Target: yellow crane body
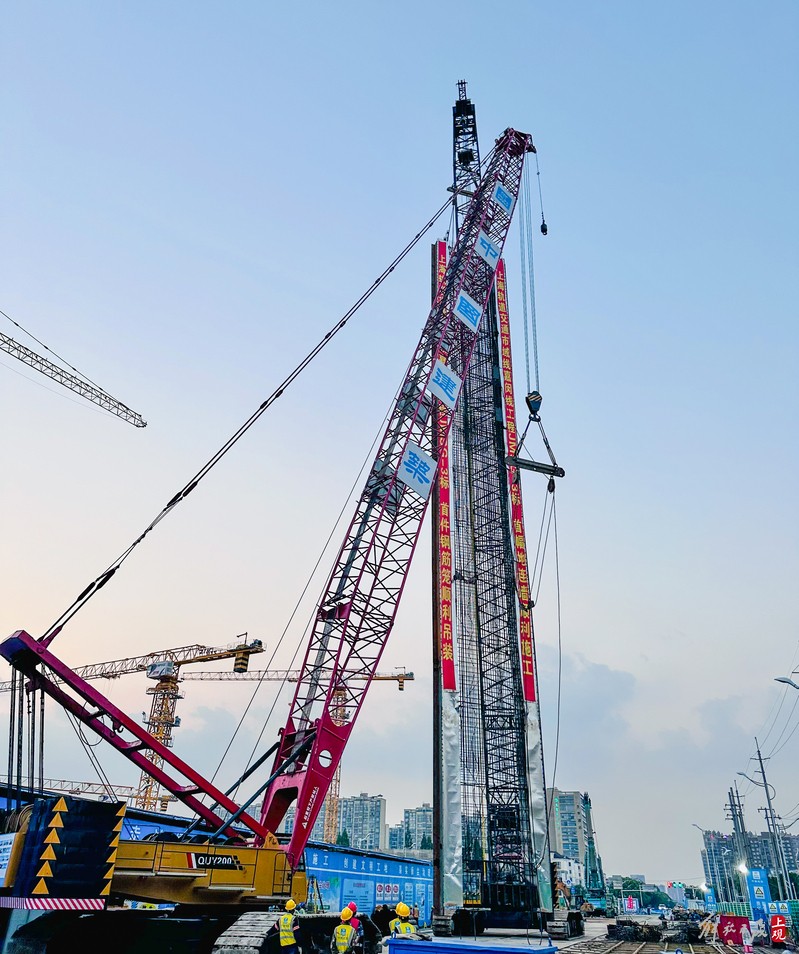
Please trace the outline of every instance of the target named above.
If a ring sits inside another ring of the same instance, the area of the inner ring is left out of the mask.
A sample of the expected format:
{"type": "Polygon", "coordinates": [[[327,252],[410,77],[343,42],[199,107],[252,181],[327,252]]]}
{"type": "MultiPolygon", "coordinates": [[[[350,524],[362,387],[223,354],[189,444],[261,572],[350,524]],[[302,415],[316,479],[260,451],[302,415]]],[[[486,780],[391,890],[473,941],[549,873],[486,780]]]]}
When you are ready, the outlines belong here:
{"type": "Polygon", "coordinates": [[[184,842],[156,841],[120,841],[111,886],[111,892],[131,899],[161,903],[213,905],[283,905],[287,899],[305,900],[307,893],[306,875],[302,868],[292,872],[285,852],[274,837],[261,847],[218,845],[184,842]]]}

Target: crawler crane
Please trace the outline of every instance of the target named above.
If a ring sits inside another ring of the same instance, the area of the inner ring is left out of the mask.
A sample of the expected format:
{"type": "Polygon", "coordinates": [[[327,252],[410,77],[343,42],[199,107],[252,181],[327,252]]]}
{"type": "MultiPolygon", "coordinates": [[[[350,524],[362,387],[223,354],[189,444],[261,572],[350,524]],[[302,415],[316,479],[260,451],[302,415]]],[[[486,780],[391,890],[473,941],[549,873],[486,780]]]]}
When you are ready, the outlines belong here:
{"type": "MultiPolygon", "coordinates": [[[[0,654],[27,678],[32,689],[45,692],[79,721],[144,770],[199,817],[194,826],[204,825],[208,844],[199,857],[182,842],[120,843],[111,889],[114,895],[200,905],[205,913],[225,907],[236,912],[262,910],[291,896],[305,897],[303,853],[391,633],[427,507],[440,449],[444,447],[514,212],[525,158],[534,149],[531,136],[508,128],[497,140],[484,174],[464,214],[456,246],[403,381],[354,514],[317,607],[288,718],[273,747],[224,793],[54,656],[51,645],[59,629],[39,640],[20,629],[0,645],[0,654]],[[272,757],[271,774],[241,806],[229,794],[272,757]],[[291,805],[296,803],[295,826],[285,846],[274,836],[291,805]],[[263,802],[259,819],[247,811],[260,798],[263,802]],[[437,428],[432,429],[433,409],[437,410],[437,428]]],[[[274,921],[274,915],[243,914],[254,935],[274,921]]]]}

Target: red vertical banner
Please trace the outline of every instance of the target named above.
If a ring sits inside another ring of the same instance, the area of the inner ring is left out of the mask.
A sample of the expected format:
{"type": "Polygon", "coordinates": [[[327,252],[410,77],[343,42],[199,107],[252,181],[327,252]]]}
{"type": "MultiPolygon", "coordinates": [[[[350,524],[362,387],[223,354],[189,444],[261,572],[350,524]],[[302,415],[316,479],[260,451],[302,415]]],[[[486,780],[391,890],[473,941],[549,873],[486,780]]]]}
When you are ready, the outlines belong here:
{"type": "MultiPolygon", "coordinates": [[[[536,702],[532,619],[530,608],[530,588],[521,489],[517,468],[508,468],[511,511],[511,523],[516,565],[516,579],[519,604],[519,630],[523,688],[525,701],[536,702]]],[[[518,449],[518,434],[516,422],[512,367],[510,329],[504,259],[499,261],[496,272],[495,283],[500,336],[504,407],[508,455],[515,456],[518,449]]]]}
{"type": "MultiPolygon", "coordinates": [[[[440,642],[440,653],[443,689],[451,692],[457,689],[454,660],[452,597],[452,550],[451,527],[450,459],[445,416],[436,414],[436,425],[439,429],[437,478],[438,498],[438,568],[439,572],[438,611],[440,642]]],[[[447,266],[447,244],[439,240],[436,244],[436,290],[441,289],[447,266]]]]}

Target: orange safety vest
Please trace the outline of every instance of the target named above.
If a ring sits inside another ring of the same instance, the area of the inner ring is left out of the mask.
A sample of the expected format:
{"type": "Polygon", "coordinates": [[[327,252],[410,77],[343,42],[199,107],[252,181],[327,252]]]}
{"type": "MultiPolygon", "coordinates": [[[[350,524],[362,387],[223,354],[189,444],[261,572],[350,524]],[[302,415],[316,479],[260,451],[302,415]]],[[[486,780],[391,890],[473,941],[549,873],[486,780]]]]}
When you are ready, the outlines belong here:
{"type": "Polygon", "coordinates": [[[282,914],[279,920],[279,938],[281,947],[286,947],[297,944],[294,932],[294,928],[296,921],[295,916],[290,913],[282,914]]]}
{"type": "Polygon", "coordinates": [[[343,923],[335,927],[333,934],[333,940],[338,954],[344,954],[351,949],[356,932],[349,923],[343,923]]]}

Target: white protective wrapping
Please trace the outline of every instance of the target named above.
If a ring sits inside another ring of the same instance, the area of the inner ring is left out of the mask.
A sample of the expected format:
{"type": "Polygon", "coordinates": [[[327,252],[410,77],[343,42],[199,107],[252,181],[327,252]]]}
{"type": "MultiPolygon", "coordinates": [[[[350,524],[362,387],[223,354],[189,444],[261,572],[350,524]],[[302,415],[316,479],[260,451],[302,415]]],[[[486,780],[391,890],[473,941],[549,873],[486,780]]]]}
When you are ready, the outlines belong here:
{"type": "Polygon", "coordinates": [[[456,909],[463,906],[461,790],[460,718],[457,706],[457,692],[443,691],[441,703],[442,721],[441,756],[441,786],[443,799],[441,823],[442,827],[441,880],[443,913],[452,915],[456,909]]]}
{"type": "Polygon", "coordinates": [[[549,841],[542,741],[538,702],[526,702],[526,728],[528,779],[530,798],[530,816],[535,856],[539,901],[542,910],[551,912],[553,908],[551,886],[549,841]]]}

